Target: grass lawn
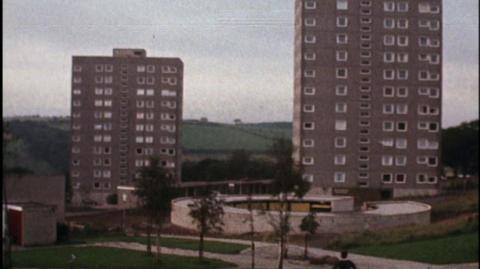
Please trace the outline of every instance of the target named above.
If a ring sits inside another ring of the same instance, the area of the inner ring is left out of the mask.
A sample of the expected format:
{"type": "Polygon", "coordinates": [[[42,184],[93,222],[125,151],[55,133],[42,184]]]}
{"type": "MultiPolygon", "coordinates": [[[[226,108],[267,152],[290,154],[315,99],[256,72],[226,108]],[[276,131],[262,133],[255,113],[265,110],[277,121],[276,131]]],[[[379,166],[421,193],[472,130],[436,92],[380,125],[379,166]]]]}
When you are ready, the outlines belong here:
{"type": "Polygon", "coordinates": [[[172,255],[162,255],[162,260],[161,264],[156,265],[153,256],[147,256],[144,252],[129,250],[112,248],[96,247],[56,247],[54,248],[41,248],[18,251],[12,253],[14,267],[58,268],[69,268],[69,261],[72,253],[76,256],[75,268],[87,268],[91,269],[98,268],[121,269],[148,269],[153,268],[172,269],[176,268],[189,269],[216,268],[229,268],[236,267],[236,264],[229,263],[214,259],[206,259],[202,263],[195,257],[188,257],[172,255]]]}
{"type": "Polygon", "coordinates": [[[182,142],[186,150],[197,151],[229,151],[241,149],[249,151],[267,151],[271,146],[273,140],[271,139],[261,137],[252,133],[245,132],[229,125],[225,125],[191,124],[187,123],[182,126],[182,142]]]}
{"type": "MultiPolygon", "coordinates": [[[[215,241],[204,241],[204,251],[208,252],[224,254],[238,254],[243,250],[249,247],[248,245],[228,243],[219,242],[215,241]]],[[[193,250],[198,250],[198,240],[188,239],[183,239],[163,237],[161,239],[161,246],[169,248],[175,248],[193,250]]],[[[112,236],[103,237],[91,238],[84,240],[87,242],[112,242],[116,241],[127,242],[134,242],[143,244],[147,244],[147,238],[145,237],[112,236]]],[[[152,236],[152,247],[155,247],[156,241],[155,236],[152,236]]]]}
{"type": "Polygon", "coordinates": [[[479,246],[478,232],[461,235],[425,240],[388,245],[376,245],[354,248],[349,250],[353,253],[363,254],[373,256],[377,256],[405,260],[410,260],[435,264],[446,264],[459,263],[478,262],[479,256],[478,254],[479,246]]]}

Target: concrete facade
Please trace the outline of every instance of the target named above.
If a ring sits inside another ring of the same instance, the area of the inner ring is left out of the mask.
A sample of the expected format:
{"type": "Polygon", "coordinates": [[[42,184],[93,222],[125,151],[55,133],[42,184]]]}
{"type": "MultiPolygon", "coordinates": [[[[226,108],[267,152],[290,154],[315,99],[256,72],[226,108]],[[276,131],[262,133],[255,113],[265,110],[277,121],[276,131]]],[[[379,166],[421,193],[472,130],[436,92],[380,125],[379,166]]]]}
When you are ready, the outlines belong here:
{"type": "Polygon", "coordinates": [[[5,182],[6,194],[9,204],[36,203],[48,206],[53,206],[57,222],[64,222],[65,212],[65,176],[61,175],[57,176],[47,176],[26,175],[22,176],[8,176],[4,178],[5,182]]]}
{"type": "Polygon", "coordinates": [[[107,196],[116,193],[118,185],[130,185],[138,175],[138,170],[144,166],[148,166],[150,157],[158,156],[161,164],[177,181],[181,181],[181,133],[183,86],[183,62],[178,58],[166,58],[148,57],[144,49],[113,49],[113,56],[72,56],[72,101],[71,105],[72,141],[70,170],[75,194],[72,202],[76,203],[93,201],[99,204],[105,204],[107,196]]]}
{"type": "Polygon", "coordinates": [[[440,159],[442,84],[442,4],[440,0],[417,1],[413,0],[391,1],[363,0],[295,0],[294,109],[293,133],[294,155],[296,162],[303,165],[305,178],[312,182],[312,193],[334,193],[336,189],[351,189],[358,188],[382,190],[407,189],[429,189],[431,193],[436,189],[441,172],[440,159]]]}
{"type": "MultiPolygon", "coordinates": [[[[319,223],[318,232],[332,233],[355,232],[408,225],[414,225],[429,224],[431,207],[428,205],[415,202],[405,201],[407,202],[375,202],[369,203],[369,210],[359,211],[328,213],[316,213],[316,219],[319,223]]],[[[226,206],[224,209],[225,213],[223,217],[223,233],[230,234],[241,234],[249,232],[249,225],[244,224],[249,214],[248,210],[230,207],[226,206]]],[[[173,201],[172,205],[171,222],[182,227],[197,230],[196,226],[189,215],[190,210],[188,206],[192,201],[190,198],[180,198],[173,201]]],[[[255,232],[272,232],[272,227],[270,223],[270,218],[275,218],[278,214],[275,212],[265,214],[258,210],[254,210],[255,221],[254,219],[255,232]]],[[[303,218],[308,213],[291,212],[291,221],[292,233],[301,233],[299,226],[303,218]]]]}

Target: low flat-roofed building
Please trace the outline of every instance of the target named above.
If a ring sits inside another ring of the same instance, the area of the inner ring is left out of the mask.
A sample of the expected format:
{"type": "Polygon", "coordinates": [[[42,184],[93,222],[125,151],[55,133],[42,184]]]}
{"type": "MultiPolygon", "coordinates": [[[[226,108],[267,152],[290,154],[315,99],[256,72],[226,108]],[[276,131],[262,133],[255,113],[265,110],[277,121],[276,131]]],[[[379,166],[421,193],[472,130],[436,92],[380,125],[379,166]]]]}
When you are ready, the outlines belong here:
{"type": "Polygon", "coordinates": [[[5,187],[7,202],[9,205],[33,203],[37,204],[41,204],[45,206],[51,206],[54,210],[57,222],[64,222],[65,210],[65,178],[63,175],[49,176],[27,175],[21,176],[7,176],[4,178],[5,182],[5,187]]]}
{"type": "Polygon", "coordinates": [[[57,217],[55,213],[55,206],[51,205],[46,205],[38,203],[17,203],[15,204],[8,204],[7,208],[8,210],[8,221],[9,233],[14,243],[24,246],[41,245],[54,244],[57,239],[56,225],[57,221],[57,217]]]}

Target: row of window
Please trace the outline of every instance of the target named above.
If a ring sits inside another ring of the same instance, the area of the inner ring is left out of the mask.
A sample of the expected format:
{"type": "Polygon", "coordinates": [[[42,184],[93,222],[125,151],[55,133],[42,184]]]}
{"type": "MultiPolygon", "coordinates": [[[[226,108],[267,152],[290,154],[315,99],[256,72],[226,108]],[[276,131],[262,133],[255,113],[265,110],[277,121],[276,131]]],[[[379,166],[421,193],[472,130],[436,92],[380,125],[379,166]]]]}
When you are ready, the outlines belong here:
{"type": "MultiPolygon", "coordinates": [[[[113,72],[114,68],[112,64],[95,64],[95,72],[113,72]]],[[[141,72],[154,73],[156,69],[155,65],[137,65],[137,72],[141,72]]],[[[161,68],[161,72],[164,73],[177,73],[177,68],[174,66],[162,65],[161,68]]],[[[81,72],[82,70],[82,66],[80,65],[73,65],[73,71],[76,72],[81,72]]],[[[122,66],[122,69],[125,70],[127,66],[122,66]]]]}
{"type": "MultiPolygon", "coordinates": [[[[382,155],[381,158],[381,166],[407,166],[407,156],[403,155],[399,155],[395,156],[391,155],[382,155]]],[[[434,156],[417,156],[417,164],[422,164],[426,165],[430,167],[438,167],[438,158],[434,156]]],[[[334,165],[345,165],[347,160],[346,155],[342,154],[336,154],[333,159],[334,165]]],[[[307,156],[302,158],[302,165],[314,165],[314,158],[307,156]]],[[[368,156],[360,156],[359,161],[369,161],[368,156]]],[[[368,164],[361,164],[360,169],[368,169],[368,164]]]]}
{"type": "MultiPolygon", "coordinates": [[[[383,21],[383,27],[386,29],[409,29],[409,20],[405,18],[400,18],[396,19],[392,18],[385,18],[383,21]]],[[[440,20],[430,20],[422,19],[418,21],[418,28],[427,28],[431,31],[438,31],[440,28],[440,20]]],[[[340,28],[344,28],[348,27],[348,21],[349,23],[348,17],[344,16],[336,16],[336,27],[340,28]]],[[[317,25],[317,19],[310,17],[304,19],[304,25],[307,27],[312,27],[317,25]]],[[[368,17],[362,17],[360,22],[363,24],[372,24],[372,19],[368,17]]],[[[362,27],[363,32],[369,32],[368,27],[362,27]]]]}
{"type": "MultiPolygon", "coordinates": [[[[409,63],[409,53],[405,52],[393,53],[395,52],[383,52],[383,63],[409,63]]],[[[427,62],[430,64],[440,64],[440,54],[434,53],[422,53],[417,55],[420,62],[427,62]]],[[[337,62],[344,62],[348,61],[348,51],[342,50],[336,50],[335,53],[337,62]]],[[[304,59],[307,61],[311,61],[316,60],[316,52],[304,52],[304,59]]],[[[370,60],[362,60],[360,64],[364,66],[370,66],[371,64],[370,60]]]]}
{"type": "MultiPolygon", "coordinates": [[[[146,76],[148,77],[137,77],[137,84],[142,85],[146,84],[147,85],[154,85],[155,83],[155,77],[151,76],[146,76]]],[[[94,81],[99,84],[112,84],[113,82],[113,77],[111,76],[95,76],[94,81]]],[[[171,85],[177,85],[177,78],[175,77],[162,77],[161,79],[161,83],[171,85]]],[[[73,76],[73,83],[76,84],[82,83],[82,77],[77,76],[73,76]]]]}
{"type": "MultiPolygon", "coordinates": [[[[416,184],[437,184],[437,176],[429,176],[424,173],[420,173],[416,175],[416,184]]],[[[346,172],[334,172],[334,183],[344,183],[346,180],[346,172]]],[[[381,177],[383,183],[393,183],[394,174],[382,174],[381,177]]],[[[406,174],[396,174],[395,179],[396,183],[406,183],[406,174]]],[[[365,180],[369,178],[369,173],[365,172],[358,173],[358,178],[365,180]]],[[[302,176],[305,180],[309,182],[313,182],[315,176],[306,174],[302,176]]],[[[368,182],[358,182],[360,187],[368,187],[368,182]]]]}
{"type": "MultiPolygon", "coordinates": [[[[136,95],[139,96],[154,96],[154,89],[137,89],[136,95]]],[[[161,96],[166,97],[176,97],[177,95],[176,91],[172,90],[163,89],[162,91],[161,89],[161,96]]]]}
{"type": "MultiPolygon", "coordinates": [[[[382,130],[385,132],[391,132],[395,131],[400,132],[408,132],[408,125],[407,121],[382,121],[382,130]]],[[[431,132],[438,132],[439,128],[439,124],[436,122],[430,122],[420,121],[417,126],[418,130],[427,130],[431,132]]],[[[347,120],[335,120],[335,131],[347,131],[347,120]]],[[[315,130],[315,122],[303,122],[303,130],[315,130]]]]}
{"type": "MultiPolygon", "coordinates": [[[[405,35],[383,35],[383,45],[388,46],[393,46],[397,45],[399,47],[405,47],[409,46],[409,36],[405,35]]],[[[427,47],[436,48],[440,47],[440,39],[432,37],[424,36],[418,36],[418,47],[427,47]]],[[[348,34],[344,33],[336,33],[336,44],[343,45],[348,44],[348,34]]],[[[307,44],[316,44],[317,40],[316,36],[312,34],[306,34],[304,37],[304,42],[307,44]]],[[[361,48],[366,49],[370,49],[372,45],[368,44],[362,44],[361,48]]],[[[370,40],[372,36],[368,35],[364,35],[364,38],[370,40]]]]}
{"type": "MultiPolygon", "coordinates": [[[[383,97],[408,97],[408,87],[401,86],[396,88],[392,86],[383,86],[383,97]]],[[[427,96],[431,98],[439,98],[440,92],[438,88],[434,87],[418,87],[418,96],[427,96]]],[[[338,96],[348,96],[348,86],[344,85],[337,85],[335,88],[335,94],[338,96]]],[[[308,87],[304,87],[303,93],[306,95],[315,95],[316,91],[315,87],[306,86],[308,87]]],[[[362,85],[359,91],[366,92],[370,92],[372,86],[362,85]]]]}
{"type": "MultiPolygon", "coordinates": [[[[155,66],[156,65],[137,65],[137,72],[141,72],[154,73],[156,69],[155,66]]],[[[177,73],[177,67],[173,66],[166,66],[162,65],[161,68],[161,72],[164,73],[177,73]]]]}
{"type": "MultiPolygon", "coordinates": [[[[383,105],[383,111],[382,109],[383,114],[394,114],[403,115],[408,114],[408,104],[392,104],[388,103],[383,105]]],[[[439,115],[439,108],[434,106],[426,105],[418,105],[418,115],[439,115]]],[[[335,113],[346,113],[348,105],[345,103],[335,103],[335,113]]],[[[315,105],[311,104],[304,104],[303,107],[303,112],[310,113],[315,112],[315,105]]],[[[365,109],[369,108],[369,106],[363,106],[359,107],[365,109]]]]}
{"type": "MultiPolygon", "coordinates": [[[[97,95],[102,95],[111,96],[113,92],[113,88],[100,88],[96,87],[94,91],[96,96],[97,95]]],[[[137,96],[154,96],[155,91],[153,90],[155,89],[137,89],[137,93],[136,91],[137,96]]],[[[162,96],[176,96],[176,92],[172,90],[162,90],[161,93],[162,96]]],[[[74,88],[73,90],[73,94],[75,95],[79,95],[83,92],[78,88],[74,88]]]]}
{"type": "MultiPolygon", "coordinates": [[[[137,100],[136,103],[136,107],[139,108],[145,108],[143,107],[150,108],[154,108],[156,103],[152,100],[143,101],[145,100],[137,100]]],[[[94,101],[94,106],[97,107],[112,107],[112,101],[111,99],[107,99],[101,100],[97,99],[95,100],[94,101]]],[[[176,102],[174,101],[161,101],[160,103],[161,107],[166,107],[171,109],[176,108],[176,102]]],[[[81,105],[81,101],[79,100],[74,100],[73,102],[73,106],[76,107],[80,107],[81,105]]],[[[124,104],[123,103],[126,105],[125,101],[120,103],[124,104]]]]}
{"type": "MultiPolygon", "coordinates": [[[[392,1],[383,1],[383,12],[398,12],[403,13],[409,11],[409,3],[405,1],[396,2],[392,1]]],[[[427,13],[436,14],[440,13],[440,6],[427,2],[419,2],[418,5],[418,13],[427,13]]],[[[349,10],[349,0],[336,0],[336,10],[349,10]]],[[[308,0],[304,2],[304,8],[308,10],[317,9],[317,1],[313,0],[308,0]]],[[[361,7],[370,7],[372,3],[370,0],[363,0],[359,2],[361,7]]],[[[367,11],[363,13],[368,13],[367,11]]]]}
{"type": "MultiPolygon", "coordinates": [[[[110,155],[112,151],[111,147],[107,146],[94,146],[93,149],[93,154],[98,155],[103,154],[110,155]]],[[[162,136],[159,140],[161,144],[169,145],[173,145],[176,143],[176,139],[172,137],[168,137],[162,136]]],[[[137,136],[135,141],[138,143],[153,143],[153,136],[137,136]]],[[[154,154],[153,153],[153,148],[145,148],[142,152],[141,154],[150,155],[154,154]]],[[[166,155],[172,155],[176,154],[169,149],[161,149],[161,154],[166,155]]],[[[77,154],[81,153],[80,147],[76,146],[72,146],[72,153],[77,154]]],[[[123,148],[121,148],[120,151],[124,152],[123,148]]]]}
{"type": "MultiPolygon", "coordinates": [[[[135,162],[135,167],[141,167],[150,166],[150,160],[148,159],[136,159],[135,162]]],[[[175,162],[171,161],[166,161],[162,160],[164,161],[160,161],[160,165],[163,167],[170,168],[175,168],[175,162]]]]}
{"type": "MultiPolygon", "coordinates": [[[[93,125],[95,131],[111,131],[112,129],[112,123],[96,123],[93,125]]],[[[135,126],[135,130],[138,131],[154,132],[154,125],[152,124],[136,124],[135,126]]],[[[160,126],[160,130],[165,131],[171,132],[175,132],[176,130],[176,126],[172,124],[161,124],[160,126]]],[[[80,136],[78,135],[73,135],[72,137],[72,141],[76,142],[80,141],[80,136]]],[[[80,130],[80,125],[76,124],[74,124],[74,130],[80,130]]],[[[124,128],[128,126],[129,125],[125,126],[119,126],[124,128]]]]}
{"type": "MultiPolygon", "coordinates": [[[[390,184],[394,182],[402,184],[406,183],[407,179],[407,175],[403,173],[399,173],[393,174],[389,173],[381,174],[382,182],[386,184],[390,184]]],[[[416,178],[416,182],[419,184],[436,184],[437,182],[437,177],[433,176],[428,178],[427,174],[417,174],[416,178]]],[[[346,180],[346,173],[344,172],[335,172],[334,175],[334,182],[337,183],[344,183],[346,180]]]]}
{"type": "MultiPolygon", "coordinates": [[[[152,136],[136,136],[135,138],[135,142],[140,144],[143,143],[150,144],[154,142],[154,137],[152,136]]],[[[162,137],[164,136],[160,137],[160,143],[163,144],[174,144],[176,143],[176,139],[172,137],[162,137]]]]}
{"type": "MultiPolygon", "coordinates": [[[[140,131],[153,132],[154,130],[154,125],[152,124],[136,124],[135,129],[136,131],[140,131]]],[[[175,132],[176,131],[176,127],[175,125],[165,124],[161,124],[159,128],[163,131],[175,132]]]]}
{"type": "MultiPolygon", "coordinates": [[[[154,119],[154,113],[152,112],[145,112],[147,113],[141,112],[137,112],[136,115],[136,119],[145,119],[150,120],[154,119]]],[[[161,113],[160,115],[160,119],[163,120],[176,120],[176,116],[175,114],[167,113],[161,113]]]]}
{"type": "MultiPolygon", "coordinates": [[[[396,69],[398,70],[390,69],[383,69],[383,80],[408,80],[409,76],[409,70],[405,69],[396,69]]],[[[440,81],[440,74],[441,73],[427,70],[419,70],[418,73],[418,81],[440,81]]],[[[348,79],[348,68],[335,68],[335,77],[338,79],[348,79]]],[[[317,75],[315,70],[308,69],[304,71],[304,78],[315,78],[317,75]]],[[[361,75],[370,75],[372,70],[368,69],[363,69],[359,71],[361,75]]],[[[364,82],[370,82],[369,78],[364,82]]]]}

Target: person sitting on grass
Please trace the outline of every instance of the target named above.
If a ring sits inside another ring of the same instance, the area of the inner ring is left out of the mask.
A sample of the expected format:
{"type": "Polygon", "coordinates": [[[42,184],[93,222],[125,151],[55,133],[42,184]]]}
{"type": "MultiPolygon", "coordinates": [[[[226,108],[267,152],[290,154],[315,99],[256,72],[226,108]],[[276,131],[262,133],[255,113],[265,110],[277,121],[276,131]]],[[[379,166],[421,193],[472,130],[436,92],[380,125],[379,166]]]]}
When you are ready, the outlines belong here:
{"type": "Polygon", "coordinates": [[[355,264],[351,261],[347,259],[348,253],[347,251],[342,251],[341,254],[341,259],[334,265],[333,269],[356,269],[356,268],[355,264]]]}

